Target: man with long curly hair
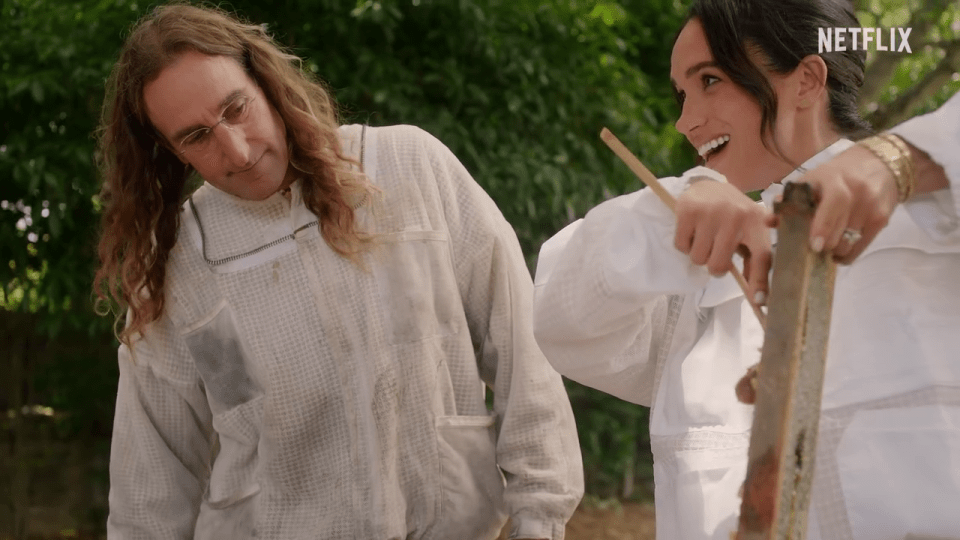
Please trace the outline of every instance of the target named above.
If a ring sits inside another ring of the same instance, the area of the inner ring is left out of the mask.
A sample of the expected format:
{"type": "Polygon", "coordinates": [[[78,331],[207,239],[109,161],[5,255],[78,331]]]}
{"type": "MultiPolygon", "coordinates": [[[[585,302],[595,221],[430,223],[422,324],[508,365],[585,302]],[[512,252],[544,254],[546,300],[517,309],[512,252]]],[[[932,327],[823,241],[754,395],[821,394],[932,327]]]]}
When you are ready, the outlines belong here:
{"type": "Polygon", "coordinates": [[[120,379],[111,455],[110,538],[174,538],[475,539],[496,537],[510,516],[510,538],[559,538],[583,491],[581,460],[572,413],[559,376],[547,365],[532,336],[532,287],[516,237],[496,207],[447,148],[424,131],[408,126],[377,128],[338,125],[331,97],[258,26],[246,24],[219,10],[173,5],[157,8],[133,28],[109,80],[100,133],[105,208],[95,289],[101,302],[118,310],[120,379]],[[493,414],[485,404],[486,387],[493,390],[493,414]]]}

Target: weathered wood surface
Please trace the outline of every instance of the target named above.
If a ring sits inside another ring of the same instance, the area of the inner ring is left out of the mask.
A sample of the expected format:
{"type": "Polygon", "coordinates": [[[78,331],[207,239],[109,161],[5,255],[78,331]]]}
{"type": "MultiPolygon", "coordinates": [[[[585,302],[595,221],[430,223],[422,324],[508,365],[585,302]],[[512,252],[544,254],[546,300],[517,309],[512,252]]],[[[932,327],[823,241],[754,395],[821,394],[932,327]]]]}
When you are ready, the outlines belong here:
{"type": "Polygon", "coordinates": [[[766,331],[757,380],[755,411],[752,429],[747,473],[736,540],[801,540],[805,537],[819,416],[835,274],[835,265],[830,257],[809,250],[809,227],[815,207],[812,191],[806,184],[787,184],[782,203],[775,205],[779,216],[778,241],[768,306],[766,331]]]}

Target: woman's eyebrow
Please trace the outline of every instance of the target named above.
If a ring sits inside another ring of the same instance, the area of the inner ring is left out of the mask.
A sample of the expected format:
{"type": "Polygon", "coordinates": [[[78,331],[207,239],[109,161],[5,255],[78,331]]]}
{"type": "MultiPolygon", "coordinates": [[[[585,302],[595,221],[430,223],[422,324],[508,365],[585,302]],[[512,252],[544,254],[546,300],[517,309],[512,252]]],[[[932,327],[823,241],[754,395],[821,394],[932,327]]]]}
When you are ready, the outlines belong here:
{"type": "Polygon", "coordinates": [[[712,60],[704,61],[695,64],[686,70],[685,75],[688,78],[698,71],[705,68],[710,67],[717,67],[718,65],[716,61],[712,60]]]}
{"type": "MultiPolygon", "coordinates": [[[[715,67],[719,68],[718,63],[714,60],[708,60],[706,61],[698,62],[686,70],[684,74],[684,78],[689,78],[698,71],[710,67],[715,67]]],[[[675,90],[679,92],[679,86],[675,80],[671,76],[670,81],[673,86],[675,90]]]]}

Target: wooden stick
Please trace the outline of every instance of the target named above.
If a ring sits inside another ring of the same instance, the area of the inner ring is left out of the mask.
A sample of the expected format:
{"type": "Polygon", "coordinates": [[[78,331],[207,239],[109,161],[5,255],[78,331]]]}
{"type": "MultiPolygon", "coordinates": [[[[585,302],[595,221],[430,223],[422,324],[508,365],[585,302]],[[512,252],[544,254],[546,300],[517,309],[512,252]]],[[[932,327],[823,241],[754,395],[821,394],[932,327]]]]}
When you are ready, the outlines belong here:
{"type": "Polygon", "coordinates": [[[809,230],[815,208],[813,192],[807,183],[791,183],[784,187],[783,201],[774,206],[779,217],[778,238],[778,253],[774,263],[769,306],[769,325],[766,329],[757,380],[755,409],[750,438],[747,469],[736,540],[803,540],[805,536],[815,462],[815,455],[835,277],[835,264],[829,254],[815,253],[809,247],[809,230]]]}
{"type": "MultiPolygon", "coordinates": [[[[604,127],[601,132],[601,138],[634,173],[645,184],[676,214],[676,199],[660,184],[658,180],[639,160],[611,131],[604,127]]],[[[748,286],[741,272],[734,266],[731,270],[732,275],[742,290],[746,299],[763,328],[766,328],[766,316],[750,296],[748,286]]]]}

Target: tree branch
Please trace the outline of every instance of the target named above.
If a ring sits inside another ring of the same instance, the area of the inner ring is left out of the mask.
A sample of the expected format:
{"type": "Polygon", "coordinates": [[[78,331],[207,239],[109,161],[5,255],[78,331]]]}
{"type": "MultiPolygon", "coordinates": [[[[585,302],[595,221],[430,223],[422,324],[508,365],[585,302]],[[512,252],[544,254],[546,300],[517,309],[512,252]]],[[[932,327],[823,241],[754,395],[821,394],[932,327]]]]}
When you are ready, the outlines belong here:
{"type": "MultiPolygon", "coordinates": [[[[864,81],[860,91],[860,102],[865,105],[877,101],[881,92],[889,83],[902,59],[900,55],[887,54],[879,55],[867,66],[864,81]]],[[[951,4],[951,0],[924,0],[920,6],[912,11],[910,19],[906,26],[912,29],[912,35],[926,39],[928,34],[938,21],[938,16],[951,4]]],[[[878,20],[881,16],[875,14],[878,20]]]]}
{"type": "Polygon", "coordinates": [[[934,95],[942,86],[950,81],[954,72],[960,69],[960,45],[946,48],[946,54],[932,71],[928,73],[919,81],[891,102],[882,105],[873,113],[868,116],[867,120],[879,131],[889,128],[911,117],[911,112],[919,105],[934,95]]]}

